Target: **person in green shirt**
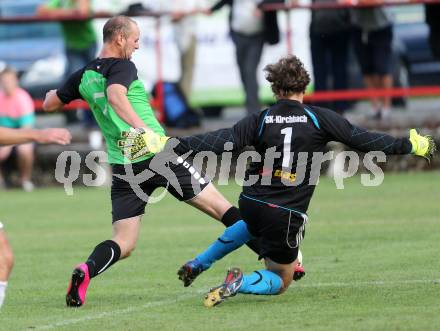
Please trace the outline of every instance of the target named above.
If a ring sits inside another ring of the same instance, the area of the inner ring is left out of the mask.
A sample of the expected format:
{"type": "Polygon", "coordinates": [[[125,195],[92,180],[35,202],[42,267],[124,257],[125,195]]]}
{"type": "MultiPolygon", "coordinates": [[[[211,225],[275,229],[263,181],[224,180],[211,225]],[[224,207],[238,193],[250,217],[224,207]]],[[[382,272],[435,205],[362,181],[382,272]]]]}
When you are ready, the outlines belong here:
{"type": "MultiPolygon", "coordinates": [[[[66,78],[84,66],[95,58],[97,50],[97,37],[91,18],[84,21],[60,21],[64,38],[65,48],[65,52],[67,60],[67,66],[65,74],[66,78]]],[[[75,16],[87,16],[91,14],[91,0],[48,0],[47,2],[39,6],[37,10],[37,16],[54,17],[61,18],[75,16]]],[[[85,124],[92,127],[94,123],[93,118],[89,111],[84,113],[85,124]]],[[[75,112],[66,112],[67,122],[74,122],[77,120],[75,112]]]]}
{"type": "MultiPolygon", "coordinates": [[[[72,73],[81,68],[95,57],[97,48],[97,37],[91,19],[83,21],[61,21],[62,30],[65,41],[66,53],[68,64],[67,76],[70,76],[72,73]]],[[[61,18],[66,16],[68,17],[77,15],[82,16],[88,16],[91,12],[90,0],[50,0],[37,8],[37,15],[49,17],[57,17],[61,18]]]]}
{"type": "MultiPolygon", "coordinates": [[[[233,224],[241,219],[238,209],[223,197],[203,174],[192,165],[192,160],[182,155],[162,152],[157,154],[140,149],[138,153],[142,157],[128,157],[122,153],[121,138],[124,132],[148,132],[156,137],[159,145],[163,145],[167,138],[163,129],[157,120],[151,107],[143,83],[138,79],[136,65],[130,60],[132,55],[139,47],[140,31],[135,21],[125,16],[116,16],[107,21],[103,29],[103,47],[98,58],[70,76],[61,88],[49,91],[46,96],[43,107],[47,111],[57,111],[74,99],[83,99],[88,103],[104,136],[107,145],[108,161],[112,166],[113,175],[111,188],[113,237],[97,245],[85,263],[81,263],[74,269],[66,297],[66,305],[78,308],[84,304],[90,279],[106,270],[117,261],[129,256],[135,247],[138,237],[142,218],[146,205],[155,189],[164,186],[174,197],[195,207],[228,226],[233,224]]],[[[171,145],[172,140],[166,145],[171,145]]]]}

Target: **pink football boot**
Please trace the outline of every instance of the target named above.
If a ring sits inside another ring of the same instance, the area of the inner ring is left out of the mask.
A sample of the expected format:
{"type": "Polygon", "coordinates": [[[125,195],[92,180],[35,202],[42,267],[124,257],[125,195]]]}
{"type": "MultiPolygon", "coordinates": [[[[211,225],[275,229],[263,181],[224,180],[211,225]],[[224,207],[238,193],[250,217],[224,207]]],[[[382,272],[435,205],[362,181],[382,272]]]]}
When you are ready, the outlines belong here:
{"type": "Polygon", "coordinates": [[[66,302],[67,306],[74,307],[80,307],[85,303],[86,293],[90,280],[88,268],[87,264],[83,263],[76,267],[73,271],[71,281],[69,285],[66,297],[66,302]]]}

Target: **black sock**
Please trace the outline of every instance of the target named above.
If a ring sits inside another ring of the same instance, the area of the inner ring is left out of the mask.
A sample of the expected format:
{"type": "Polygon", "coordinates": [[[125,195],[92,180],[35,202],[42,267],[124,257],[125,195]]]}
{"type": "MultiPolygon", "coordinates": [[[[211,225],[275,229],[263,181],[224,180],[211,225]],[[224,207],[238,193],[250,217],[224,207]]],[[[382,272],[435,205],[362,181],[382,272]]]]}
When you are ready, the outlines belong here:
{"type": "Polygon", "coordinates": [[[106,240],[95,247],[94,251],[92,253],[89,257],[86,263],[88,267],[89,271],[90,278],[93,278],[107,269],[113,264],[118,261],[120,256],[121,252],[119,245],[115,242],[111,240],[106,240]]]}
{"type": "MultiPolygon", "coordinates": [[[[231,226],[232,225],[242,219],[240,211],[238,208],[233,206],[225,212],[221,220],[222,223],[227,227],[231,226]]],[[[246,245],[253,251],[257,254],[259,254],[260,250],[260,242],[258,237],[247,242],[246,245]]]]}

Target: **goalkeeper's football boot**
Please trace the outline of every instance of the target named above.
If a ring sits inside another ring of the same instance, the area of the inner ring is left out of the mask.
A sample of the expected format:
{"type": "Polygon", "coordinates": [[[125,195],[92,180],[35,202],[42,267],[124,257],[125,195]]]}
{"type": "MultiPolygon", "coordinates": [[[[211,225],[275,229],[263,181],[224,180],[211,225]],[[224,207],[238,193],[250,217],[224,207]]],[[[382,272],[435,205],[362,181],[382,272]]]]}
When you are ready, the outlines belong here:
{"type": "Polygon", "coordinates": [[[90,278],[88,268],[88,266],[84,263],[77,266],[73,271],[71,280],[68,289],[66,297],[66,302],[67,306],[74,307],[78,307],[82,306],[85,302],[87,289],[90,282],[90,278]]]}
{"type": "Polygon", "coordinates": [[[209,308],[217,305],[221,303],[226,299],[235,296],[238,292],[243,283],[243,275],[242,271],[238,268],[234,267],[229,269],[226,276],[225,280],[223,284],[217,287],[212,288],[205,297],[204,301],[204,305],[209,308]]]}
{"type": "Polygon", "coordinates": [[[298,264],[294,266],[294,270],[293,279],[294,281],[298,281],[303,277],[304,277],[306,273],[305,272],[304,267],[300,264],[298,264]]]}
{"type": "Polygon", "coordinates": [[[300,279],[305,276],[306,272],[305,274],[304,266],[302,264],[302,254],[300,250],[298,250],[298,257],[297,255],[298,263],[294,266],[294,270],[293,279],[295,281],[301,280],[300,279]]]}
{"type": "Polygon", "coordinates": [[[186,263],[182,266],[180,268],[177,273],[179,277],[180,281],[181,279],[185,287],[187,287],[192,284],[193,281],[204,271],[202,265],[196,260],[191,260],[186,263]]]}

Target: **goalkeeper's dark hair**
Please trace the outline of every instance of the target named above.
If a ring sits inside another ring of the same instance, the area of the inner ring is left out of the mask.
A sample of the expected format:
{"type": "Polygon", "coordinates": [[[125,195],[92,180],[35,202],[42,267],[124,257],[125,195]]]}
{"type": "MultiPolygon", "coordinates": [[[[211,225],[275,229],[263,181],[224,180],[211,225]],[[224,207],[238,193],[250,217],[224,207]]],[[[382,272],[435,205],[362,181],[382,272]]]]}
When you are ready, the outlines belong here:
{"type": "Polygon", "coordinates": [[[113,40],[117,36],[121,34],[127,39],[132,29],[132,25],[138,24],[134,20],[127,16],[120,15],[111,18],[106,22],[103,28],[103,39],[104,43],[113,40]]]}
{"type": "Polygon", "coordinates": [[[283,57],[276,63],[267,65],[264,69],[266,73],[266,80],[271,83],[271,88],[276,97],[279,98],[287,97],[293,94],[304,93],[307,87],[310,82],[310,78],[309,74],[302,63],[299,58],[293,55],[289,55],[284,57],[283,57]]]}

